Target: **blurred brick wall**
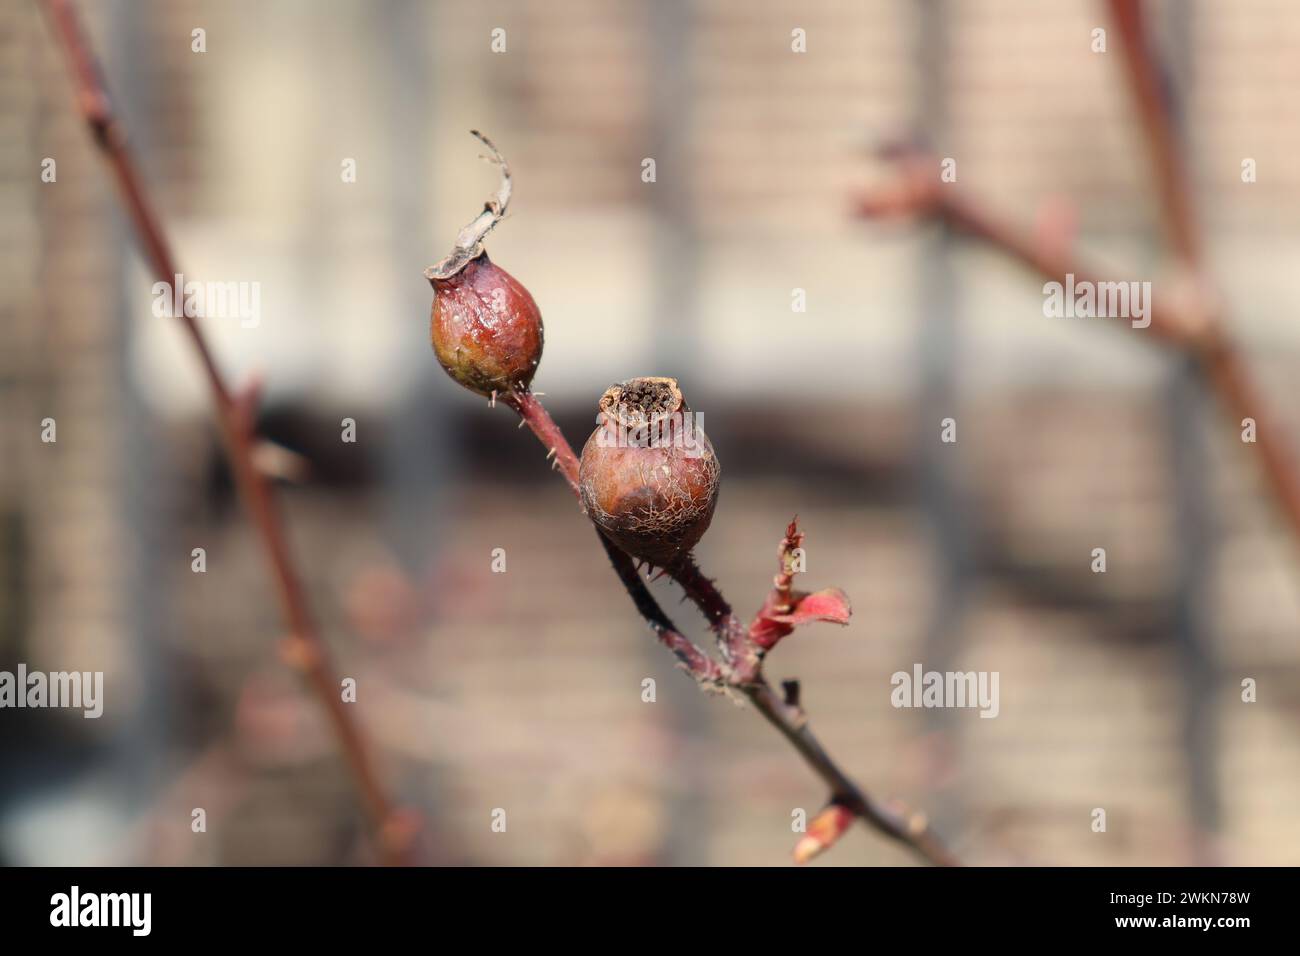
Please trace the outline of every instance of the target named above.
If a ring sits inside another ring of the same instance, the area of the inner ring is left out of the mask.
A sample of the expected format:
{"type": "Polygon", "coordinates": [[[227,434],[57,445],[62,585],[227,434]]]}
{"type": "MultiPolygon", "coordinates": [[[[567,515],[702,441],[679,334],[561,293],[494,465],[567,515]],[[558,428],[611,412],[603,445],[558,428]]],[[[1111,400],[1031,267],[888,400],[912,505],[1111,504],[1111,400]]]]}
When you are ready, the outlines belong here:
{"type": "MultiPolygon", "coordinates": [[[[818,787],[753,715],[695,697],[634,618],[562,486],[502,483],[475,449],[522,446],[517,469],[544,468],[526,436],[438,381],[434,399],[463,433],[450,485],[431,490],[427,510],[445,523],[422,568],[399,570],[382,531],[383,470],[375,436],[412,378],[437,375],[402,296],[491,188],[464,130],[481,126],[506,147],[516,173],[516,202],[492,249],[544,304],[549,344],[539,383],[562,408],[578,406],[655,355],[686,368],[734,462],[704,560],[743,611],[759,604],[783,521],[798,511],[810,535],[810,581],[843,586],[855,598],[855,625],[800,634],[772,660],[773,675],[798,674],[819,733],[867,787],[945,809],[939,821],[978,862],[1155,863],[1193,860],[1181,718],[1185,707],[1214,708],[1226,859],[1246,863],[1292,863],[1299,779],[1296,565],[1231,426],[1214,419],[1210,482],[1216,532],[1212,616],[1217,694],[1185,701],[1168,623],[1176,516],[1160,386],[1167,364],[1116,334],[1042,319],[1039,285],[985,250],[956,249],[962,437],[956,475],[983,549],[957,642],[959,665],[1002,671],[1002,717],[934,726],[888,706],[889,674],[923,658],[943,542],[933,539],[911,466],[930,425],[915,420],[919,294],[933,264],[913,233],[855,225],[847,215],[851,188],[872,176],[867,146],[916,124],[924,78],[940,66],[948,124],[937,151],[959,158],[959,181],[1028,222],[1056,194],[1077,201],[1084,245],[1156,274],[1152,191],[1113,57],[1088,51],[1102,14],[1093,3],[940,3],[947,52],[941,65],[918,57],[923,7],[901,2],[775,4],[444,3],[399,19],[393,6],[186,2],[96,6],[91,22],[184,262],[203,276],[253,267],[279,299],[258,336],[218,330],[222,357],[242,375],[256,367],[324,443],[340,415],[363,406],[362,480],[317,483],[288,495],[293,537],[344,672],[361,675],[361,710],[404,794],[428,814],[439,859],[513,863],[628,862],[778,863],[790,851],[790,809],[820,805],[818,787]],[[819,457],[767,469],[752,462],[764,436],[736,424],[777,392],[819,457]],[[391,226],[396,209],[431,208],[422,249],[391,226]],[[391,60],[400,25],[415,21],[422,73],[391,60]],[[689,256],[691,295],[672,309],[673,249],[689,256]],[[425,177],[396,175],[401,151],[420,148],[432,159],[425,177]],[[338,187],[339,158],[357,154],[362,168],[355,193],[338,187]],[[1112,553],[1108,576],[1087,574],[1086,554],[1103,539],[1112,553]],[[409,73],[418,117],[397,111],[392,96],[409,73]],[[1107,838],[1087,830],[1092,806],[1112,808],[1107,838]],[[1259,679],[1260,703],[1238,703],[1240,677],[1259,679]],[[488,831],[488,811],[511,810],[508,835],[488,831]],[[791,288],[807,289],[810,314],[791,318],[791,288]],[[208,29],[209,54],[189,53],[191,27],[208,29]],[[510,573],[487,571],[495,546],[508,548],[510,573]],[[644,156],[662,159],[654,186],[639,181],[644,156]],[[658,679],[661,705],[640,702],[645,676],[658,679]],[[489,52],[489,30],[507,29],[509,53],[489,52]],[[808,54],[789,52],[794,26],[808,30],[808,54]]],[[[0,510],[12,532],[0,563],[7,658],[109,669],[125,696],[141,673],[129,578],[161,548],[157,591],[173,596],[152,651],[175,710],[156,715],[170,788],[119,855],[191,862],[323,862],[364,859],[352,798],[315,713],[274,659],[279,626],[249,530],[213,478],[211,436],[200,395],[181,402],[191,358],[150,322],[109,186],[72,112],[59,58],[31,4],[0,11],[0,193],[5,225],[0,510]],[[195,791],[214,803],[214,840],[200,850],[183,836],[195,791]],[[127,506],[158,483],[163,527],[143,538],[127,506]],[[142,474],[131,429],[154,433],[159,453],[142,474]],[[197,539],[209,548],[209,574],[191,575],[187,555],[197,539]],[[39,160],[58,157],[58,186],[39,183],[39,160]],[[39,444],[39,420],[58,419],[59,444],[39,444]]],[[[1300,176],[1293,159],[1296,13],[1287,3],[1189,4],[1185,118],[1213,255],[1281,426],[1297,438],[1293,261],[1300,176]],[[1244,156],[1259,160],[1259,183],[1239,182],[1244,156]]],[[[829,862],[897,862],[906,857],[862,831],[829,862]]]]}

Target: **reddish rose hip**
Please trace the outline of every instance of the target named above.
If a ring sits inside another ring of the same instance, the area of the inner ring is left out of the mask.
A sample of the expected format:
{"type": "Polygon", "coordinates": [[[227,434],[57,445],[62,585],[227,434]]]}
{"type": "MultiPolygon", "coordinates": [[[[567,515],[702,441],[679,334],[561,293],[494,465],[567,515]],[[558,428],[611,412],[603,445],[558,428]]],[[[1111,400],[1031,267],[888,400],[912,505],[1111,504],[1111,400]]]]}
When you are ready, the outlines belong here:
{"type": "Polygon", "coordinates": [[[540,362],[543,345],[543,329],[540,311],[530,293],[518,281],[490,261],[482,245],[485,238],[505,216],[513,188],[509,166],[492,141],[478,131],[470,131],[489,151],[483,158],[498,167],[502,178],[496,193],[484,203],[482,211],[461,230],[449,255],[424,271],[435,291],[431,320],[431,342],[439,362],[452,378],[468,389],[489,397],[527,390],[540,362]]]}
{"type": "Polygon", "coordinates": [[[431,342],[439,362],[449,375],[463,386],[484,396],[528,389],[541,358],[543,346],[542,316],[531,294],[517,280],[491,262],[484,251],[447,278],[429,276],[435,292],[431,318],[431,342]]]}
{"type": "Polygon", "coordinates": [[[658,567],[673,568],[698,543],[710,524],[720,487],[720,465],[711,445],[673,378],[636,378],[607,389],[600,401],[600,422],[583,449],[580,464],[580,493],[584,507],[595,524],[617,545],[632,556],[658,567]]]}

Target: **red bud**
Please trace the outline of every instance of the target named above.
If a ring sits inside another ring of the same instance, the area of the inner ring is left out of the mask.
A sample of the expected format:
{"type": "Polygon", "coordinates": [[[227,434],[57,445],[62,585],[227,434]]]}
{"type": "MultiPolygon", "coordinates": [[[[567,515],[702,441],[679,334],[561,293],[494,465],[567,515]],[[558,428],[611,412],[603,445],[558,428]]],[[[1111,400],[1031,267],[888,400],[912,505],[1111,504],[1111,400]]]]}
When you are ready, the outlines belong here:
{"type": "Polygon", "coordinates": [[[823,809],[810,823],[806,833],[797,843],[793,853],[795,863],[804,864],[834,845],[851,826],[855,818],[853,811],[838,803],[832,803],[823,809]]]}

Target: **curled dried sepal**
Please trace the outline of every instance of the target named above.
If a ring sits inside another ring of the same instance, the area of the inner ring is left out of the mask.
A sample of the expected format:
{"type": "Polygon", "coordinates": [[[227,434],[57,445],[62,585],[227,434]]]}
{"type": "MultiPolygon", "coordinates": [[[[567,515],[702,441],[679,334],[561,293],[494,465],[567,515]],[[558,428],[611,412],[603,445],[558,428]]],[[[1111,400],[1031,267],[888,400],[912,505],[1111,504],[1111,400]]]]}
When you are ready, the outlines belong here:
{"type": "Polygon", "coordinates": [[[834,845],[853,823],[856,815],[847,807],[838,803],[831,803],[821,811],[810,823],[806,832],[796,844],[793,853],[794,861],[801,866],[834,845]]]}
{"type": "Polygon", "coordinates": [[[470,133],[482,142],[490,152],[482,159],[499,167],[501,174],[501,183],[496,194],[487,200],[482,211],[459,232],[452,252],[444,259],[425,270],[425,276],[431,281],[451,278],[465,268],[468,263],[480,255],[484,238],[505,216],[512,192],[512,179],[507,161],[488,137],[475,129],[470,133]]]}

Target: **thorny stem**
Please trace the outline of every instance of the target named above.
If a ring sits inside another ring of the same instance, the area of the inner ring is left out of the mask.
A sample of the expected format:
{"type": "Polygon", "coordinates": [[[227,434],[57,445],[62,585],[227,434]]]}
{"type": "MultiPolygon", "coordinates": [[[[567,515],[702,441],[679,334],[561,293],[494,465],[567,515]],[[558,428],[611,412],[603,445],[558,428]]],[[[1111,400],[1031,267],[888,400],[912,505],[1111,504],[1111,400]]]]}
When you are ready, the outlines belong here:
{"type": "Polygon", "coordinates": [[[678,659],[683,668],[705,689],[719,689],[727,679],[723,669],[692,641],[680,632],[659,605],[639,575],[632,560],[597,529],[597,535],[618,576],[641,614],[659,639],[678,659]]]}
{"type": "MultiPolygon", "coordinates": [[[[328,715],[330,726],[353,774],[365,808],[376,831],[380,855],[390,864],[409,861],[418,825],[410,811],[397,812],[375,770],[366,740],[343,701],[328,651],[310,611],[300,577],[294,563],[271,486],[253,459],[257,442],[252,420],[254,391],[234,393],[226,383],[194,317],[177,315],[199,358],[213,398],[220,430],[239,493],[257,530],[273,573],[277,596],[289,631],[280,655],[300,672],[328,715]]],[[[66,0],[43,0],[43,6],[66,55],[75,87],[77,105],[89,127],[95,143],[116,178],[125,206],[154,275],[169,283],[180,273],[161,223],[153,209],[121,124],[112,109],[106,86],[72,5],[66,0]]]]}
{"type": "Polygon", "coordinates": [[[714,633],[722,657],[732,669],[736,679],[743,682],[757,678],[762,657],[749,645],[746,629],[712,579],[705,576],[696,563],[693,555],[688,555],[681,563],[668,572],[705,617],[714,633]]]}
{"type": "MultiPolygon", "coordinates": [[[[602,545],[641,615],[692,676],[705,688],[724,687],[744,695],[790,744],[830,789],[831,799],[850,807],[867,825],[900,842],[934,865],[955,866],[960,864],[929,827],[925,814],[894,804],[886,806],[872,799],[844,773],[815,737],[798,702],[798,689],[791,689],[789,701],[781,701],[761,673],[762,656],[748,643],[746,631],[713,581],[707,578],[690,558],[669,572],[703,613],[719,640],[726,665],[721,667],[675,628],[637,573],[632,559],[598,532],[602,545]]],[[[578,494],[579,460],[547,411],[532,393],[525,391],[504,396],[503,401],[515,410],[553,456],[570,487],[578,494]]]]}
{"type": "Polygon", "coordinates": [[[579,461],[568,441],[534,394],[527,390],[518,390],[500,399],[517,412],[521,418],[548,451],[548,455],[552,460],[552,467],[560,472],[576,496],[580,497],[579,486],[579,461]]]}

